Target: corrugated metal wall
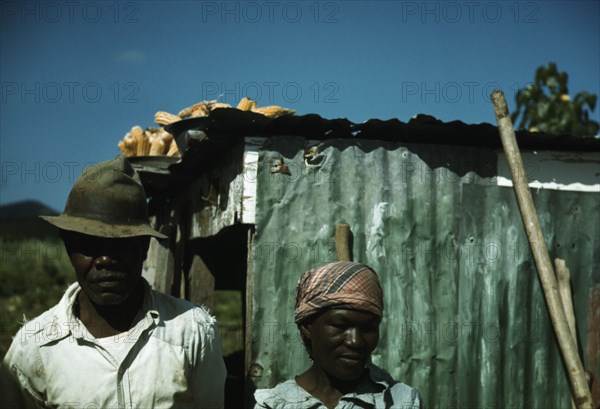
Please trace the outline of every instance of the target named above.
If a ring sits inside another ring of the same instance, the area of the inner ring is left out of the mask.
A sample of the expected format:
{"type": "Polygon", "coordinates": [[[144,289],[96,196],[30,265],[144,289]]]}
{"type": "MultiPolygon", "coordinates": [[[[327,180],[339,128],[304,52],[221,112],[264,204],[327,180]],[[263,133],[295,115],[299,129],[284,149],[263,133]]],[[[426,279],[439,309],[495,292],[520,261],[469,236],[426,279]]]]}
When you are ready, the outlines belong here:
{"type": "MultiPolygon", "coordinates": [[[[512,189],[495,185],[496,155],[493,150],[433,145],[407,145],[393,142],[336,140],[326,141],[319,149],[321,155],[307,164],[303,156],[306,142],[303,138],[281,137],[269,139],[258,159],[256,231],[253,261],[251,376],[257,388],[270,387],[307,369],[309,364],[292,317],[297,278],[307,269],[335,260],[334,231],[336,223],[349,222],[354,235],[353,259],[373,266],[380,275],[385,295],[385,316],[380,329],[382,337],[373,357],[375,363],[387,369],[395,377],[419,389],[429,408],[570,408],[567,378],[556,344],[512,189]],[[272,160],[282,155],[292,175],[271,172],[272,160]]],[[[584,352],[587,341],[589,288],[600,281],[598,264],[600,203],[598,194],[541,190],[533,194],[551,257],[564,258],[572,272],[579,341],[584,352]]]]}

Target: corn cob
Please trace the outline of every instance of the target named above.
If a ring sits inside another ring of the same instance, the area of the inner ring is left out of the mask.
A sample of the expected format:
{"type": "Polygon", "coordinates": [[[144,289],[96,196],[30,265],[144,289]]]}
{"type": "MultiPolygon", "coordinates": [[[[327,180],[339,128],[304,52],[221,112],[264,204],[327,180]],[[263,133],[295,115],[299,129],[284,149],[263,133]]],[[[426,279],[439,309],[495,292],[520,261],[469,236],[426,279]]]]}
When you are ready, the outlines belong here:
{"type": "Polygon", "coordinates": [[[166,155],[166,154],[169,150],[173,142],[169,140],[163,139],[164,144],[164,148],[162,154],[162,155],[166,155]]]}
{"type": "Polygon", "coordinates": [[[132,133],[127,133],[124,138],[125,149],[129,152],[129,156],[135,156],[137,152],[137,141],[133,135],[130,134],[132,133]]]}
{"type": "Polygon", "coordinates": [[[144,132],[145,135],[148,139],[151,145],[152,141],[153,142],[156,137],[156,133],[153,131],[151,131],[151,128],[147,128],[144,132]]]}
{"type": "Polygon", "coordinates": [[[151,144],[151,146],[149,154],[151,156],[159,156],[163,155],[165,147],[165,143],[163,139],[159,137],[151,144]]]}
{"type": "Polygon", "coordinates": [[[267,106],[265,107],[256,107],[252,109],[252,112],[258,113],[269,117],[273,118],[285,115],[291,115],[295,113],[295,110],[284,108],[277,106],[267,106]]]}
{"type": "Polygon", "coordinates": [[[205,102],[201,102],[196,104],[191,107],[191,112],[190,116],[193,117],[201,117],[208,116],[209,112],[209,110],[206,103],[205,102]]]}
{"type": "Polygon", "coordinates": [[[176,122],[182,119],[180,116],[171,114],[171,113],[163,111],[158,111],[157,113],[156,111],[154,118],[154,122],[160,125],[168,125],[174,122],[176,122]]]}
{"type": "Polygon", "coordinates": [[[167,153],[167,156],[180,156],[180,152],[179,152],[177,144],[176,145],[175,141],[172,141],[167,153]]]}
{"type": "Polygon", "coordinates": [[[141,127],[136,125],[132,127],[129,133],[138,140],[142,136],[144,132],[141,127]]]}
{"type": "Polygon", "coordinates": [[[219,108],[232,108],[231,105],[226,103],[213,102],[209,105],[209,109],[211,110],[219,108]]]}
{"type": "Polygon", "coordinates": [[[118,142],[118,147],[122,154],[128,157],[131,156],[129,149],[126,146],[124,140],[122,140],[118,142]]]}
{"type": "Polygon", "coordinates": [[[148,153],[150,146],[148,141],[144,134],[144,132],[141,127],[135,126],[131,128],[130,134],[135,138],[137,147],[136,149],[135,156],[144,156],[148,153]]]}
{"type": "Polygon", "coordinates": [[[159,137],[161,137],[165,142],[166,143],[170,143],[173,139],[173,135],[167,132],[166,130],[162,129],[161,130],[160,134],[159,132],[159,137]]]}
{"type": "Polygon", "coordinates": [[[178,114],[179,117],[183,119],[188,117],[191,116],[192,110],[192,105],[181,110],[178,114]]]}
{"type": "Polygon", "coordinates": [[[247,111],[252,110],[256,108],[256,102],[248,98],[244,97],[240,101],[237,106],[237,109],[244,111],[247,111]]]}

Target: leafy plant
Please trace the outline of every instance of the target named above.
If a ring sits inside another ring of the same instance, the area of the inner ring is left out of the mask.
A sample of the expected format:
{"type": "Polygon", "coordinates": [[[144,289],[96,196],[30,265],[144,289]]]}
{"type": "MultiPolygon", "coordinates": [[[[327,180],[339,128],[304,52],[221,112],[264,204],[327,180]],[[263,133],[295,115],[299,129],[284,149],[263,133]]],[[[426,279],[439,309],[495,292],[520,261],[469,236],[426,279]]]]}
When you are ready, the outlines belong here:
{"type": "Polygon", "coordinates": [[[61,240],[57,238],[24,238],[11,235],[2,235],[0,239],[0,309],[2,316],[0,334],[0,359],[4,356],[8,349],[13,337],[25,319],[32,319],[56,304],[62,296],[69,283],[75,281],[73,270],[61,240]]]}
{"type": "Polygon", "coordinates": [[[518,128],[533,131],[538,131],[551,134],[567,134],[584,137],[597,135],[600,127],[599,123],[589,118],[590,114],[595,108],[597,96],[584,91],[577,93],[574,98],[570,98],[567,85],[569,75],[565,72],[559,72],[555,63],[550,62],[547,66],[538,67],[535,74],[535,82],[517,91],[516,96],[516,109],[511,116],[513,123],[519,119],[518,128]]]}

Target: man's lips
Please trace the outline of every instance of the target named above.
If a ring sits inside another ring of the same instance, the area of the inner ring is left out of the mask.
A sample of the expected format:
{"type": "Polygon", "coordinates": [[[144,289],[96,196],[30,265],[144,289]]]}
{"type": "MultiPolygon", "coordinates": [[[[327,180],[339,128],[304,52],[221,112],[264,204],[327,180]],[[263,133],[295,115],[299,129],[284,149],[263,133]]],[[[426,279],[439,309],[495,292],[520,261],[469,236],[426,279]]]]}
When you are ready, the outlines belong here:
{"type": "Polygon", "coordinates": [[[126,274],[110,272],[112,273],[99,273],[93,274],[87,278],[91,283],[95,283],[95,284],[99,283],[120,282],[125,281],[129,278],[126,274]]]}
{"type": "Polygon", "coordinates": [[[98,288],[111,289],[124,288],[128,285],[129,277],[121,274],[117,275],[112,274],[108,275],[93,277],[90,284],[98,288]]]}

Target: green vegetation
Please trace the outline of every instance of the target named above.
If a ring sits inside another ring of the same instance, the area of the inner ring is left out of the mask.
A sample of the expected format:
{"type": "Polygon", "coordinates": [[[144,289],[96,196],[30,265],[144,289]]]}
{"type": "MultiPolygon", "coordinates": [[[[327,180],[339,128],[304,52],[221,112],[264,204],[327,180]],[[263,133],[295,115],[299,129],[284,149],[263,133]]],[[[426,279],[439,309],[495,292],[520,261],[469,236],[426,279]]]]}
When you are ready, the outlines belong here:
{"type": "Polygon", "coordinates": [[[25,238],[3,235],[0,239],[0,308],[2,312],[2,330],[0,338],[0,357],[4,356],[10,345],[12,339],[24,320],[33,318],[45,311],[58,302],[62,296],[69,283],[73,281],[74,274],[67,255],[59,238],[25,238]]]}
{"type": "Polygon", "coordinates": [[[223,355],[227,356],[239,351],[243,350],[244,340],[242,309],[242,299],[240,291],[215,291],[214,309],[213,313],[218,320],[221,333],[222,351],[223,355]]]}
{"type": "Polygon", "coordinates": [[[516,95],[516,108],[511,117],[514,124],[520,118],[518,128],[558,135],[569,134],[575,136],[586,137],[598,135],[600,124],[589,118],[590,112],[594,111],[597,97],[585,91],[577,93],[572,99],[567,88],[568,76],[567,72],[559,72],[555,63],[549,63],[548,65],[537,68],[534,82],[523,89],[519,90],[516,95]]]}

